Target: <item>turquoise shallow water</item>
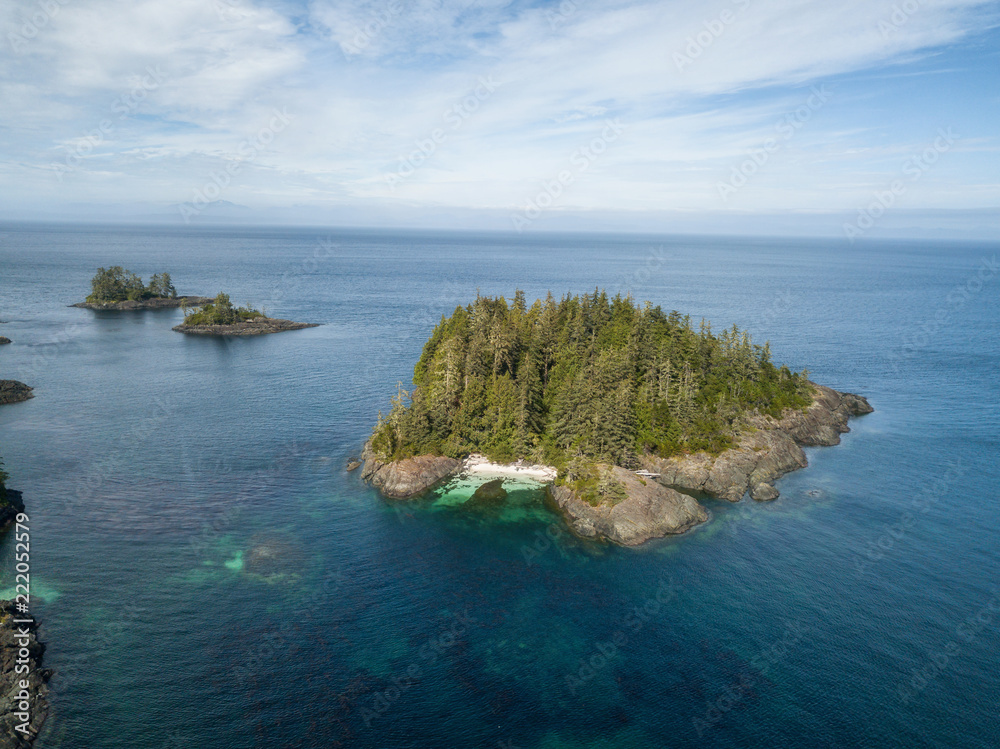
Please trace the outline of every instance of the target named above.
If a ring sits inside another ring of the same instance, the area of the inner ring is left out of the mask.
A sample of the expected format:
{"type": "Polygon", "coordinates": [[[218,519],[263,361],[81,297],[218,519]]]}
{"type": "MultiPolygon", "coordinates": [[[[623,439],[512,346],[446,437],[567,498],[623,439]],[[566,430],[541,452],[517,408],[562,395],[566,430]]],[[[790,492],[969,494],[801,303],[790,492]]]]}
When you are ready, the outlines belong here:
{"type": "MultiPolygon", "coordinates": [[[[464,234],[4,226],[0,235],[0,331],[16,343],[0,350],[0,374],[36,386],[30,402],[0,408],[0,451],[31,512],[33,596],[54,670],[53,713],[38,747],[532,747],[992,747],[1000,745],[998,498],[1000,281],[992,270],[998,246],[925,242],[846,245],[838,242],[622,236],[520,238],[464,234]],[[474,486],[403,505],[384,501],[344,466],[415,361],[436,319],[476,294],[584,292],[600,285],[770,339],[775,356],[825,384],[866,394],[878,411],[855,421],[840,447],[809,449],[810,467],[780,480],[781,499],[769,504],[708,502],[712,520],[692,533],[625,551],[568,537],[531,487],[513,489],[504,507],[456,507],[474,486]],[[324,324],[318,328],[245,340],[192,339],[172,332],[178,310],[119,315],[74,309],[96,267],[118,262],[145,276],[168,269],[182,293],[213,294],[222,289],[282,317],[324,324]]],[[[0,550],[1,587],[13,588],[13,543],[7,535],[0,550]]]]}

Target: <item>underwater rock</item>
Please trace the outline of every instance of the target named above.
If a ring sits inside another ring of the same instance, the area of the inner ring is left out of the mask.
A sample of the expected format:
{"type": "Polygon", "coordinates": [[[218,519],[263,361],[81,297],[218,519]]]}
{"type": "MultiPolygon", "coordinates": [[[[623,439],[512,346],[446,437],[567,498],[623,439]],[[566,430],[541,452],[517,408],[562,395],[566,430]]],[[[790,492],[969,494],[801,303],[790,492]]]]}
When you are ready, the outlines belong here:
{"type": "Polygon", "coordinates": [[[485,505],[492,505],[501,504],[507,498],[508,493],[503,487],[503,478],[498,478],[487,482],[478,487],[472,496],[468,501],[468,504],[485,505]]]}
{"type": "Polygon", "coordinates": [[[251,541],[251,546],[245,554],[243,568],[245,572],[266,577],[272,577],[281,575],[300,574],[303,569],[305,561],[305,555],[300,544],[290,539],[279,536],[256,536],[251,541]]]}

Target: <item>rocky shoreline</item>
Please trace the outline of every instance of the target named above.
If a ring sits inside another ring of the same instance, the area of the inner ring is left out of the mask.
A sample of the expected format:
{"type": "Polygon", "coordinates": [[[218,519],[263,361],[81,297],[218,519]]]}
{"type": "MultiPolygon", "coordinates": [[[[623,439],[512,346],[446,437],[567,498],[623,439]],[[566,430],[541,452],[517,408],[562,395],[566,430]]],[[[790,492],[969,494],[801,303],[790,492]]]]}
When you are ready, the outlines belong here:
{"type": "Polygon", "coordinates": [[[14,523],[16,518],[19,513],[23,513],[25,510],[21,492],[0,487],[0,532],[6,530],[10,525],[14,523]]]}
{"type": "Polygon", "coordinates": [[[48,682],[52,674],[51,670],[41,668],[45,645],[37,640],[38,622],[31,615],[18,612],[14,601],[3,599],[0,603],[0,749],[28,749],[33,743],[43,725],[48,713],[48,682]],[[26,732],[17,728],[27,728],[26,732]]]}
{"type": "Polygon", "coordinates": [[[612,476],[624,487],[628,498],[616,503],[605,503],[595,506],[584,501],[570,487],[551,484],[547,486],[547,496],[574,532],[584,538],[605,539],[623,546],[636,546],[652,538],[681,533],[709,519],[706,510],[692,497],[618,466],[598,466],[604,470],[610,470],[612,476]]]}
{"type": "MultiPolygon", "coordinates": [[[[583,537],[604,540],[632,547],[654,538],[683,532],[708,519],[707,511],[688,493],[699,493],[733,502],[739,501],[748,493],[753,500],[768,501],[780,496],[773,482],[788,472],[808,466],[803,447],[839,444],[841,434],[849,431],[848,418],[873,412],[866,398],[811,383],[814,389],[813,404],[801,411],[788,411],[779,419],[757,414],[747,419],[739,431],[737,444],[716,456],[703,453],[665,458],[645,454],[640,458],[641,472],[633,472],[617,466],[598,466],[624,487],[626,499],[593,505],[585,501],[570,487],[552,484],[546,489],[549,500],[574,532],[583,537]]],[[[463,462],[442,456],[424,455],[393,462],[384,461],[374,454],[369,442],[361,455],[364,467],[361,475],[390,499],[414,498],[460,470],[463,462]]]]}
{"type": "Polygon", "coordinates": [[[0,405],[21,402],[34,397],[32,392],[33,388],[21,382],[13,380],[0,380],[0,405]]]}
{"type": "Polygon", "coordinates": [[[870,413],[874,410],[864,397],[813,384],[815,391],[813,403],[806,410],[787,413],[779,420],[759,415],[750,418],[736,445],[715,457],[702,453],[665,459],[647,455],[640,459],[644,470],[660,474],[657,480],[662,484],[735,502],[739,501],[748,491],[753,499],[764,501],[776,498],[779,494],[772,482],[786,473],[808,466],[802,447],[835,445],[840,443],[840,435],[849,431],[848,422],[850,417],[870,413]]]}
{"type": "Polygon", "coordinates": [[[184,306],[197,306],[213,302],[213,298],[196,296],[181,296],[172,298],[158,297],[142,300],[129,300],[118,302],[93,303],[85,302],[67,305],[71,307],[105,311],[122,311],[156,309],[177,308],[184,306]]]}
{"type": "Polygon", "coordinates": [[[361,477],[377,488],[387,497],[393,499],[409,499],[418,496],[459,470],[462,465],[461,461],[443,456],[423,455],[399,461],[382,461],[374,454],[369,441],[364,447],[361,457],[363,464],[361,477]]]}
{"type": "Polygon", "coordinates": [[[247,336],[260,335],[307,328],[318,327],[318,324],[308,323],[299,323],[288,320],[268,318],[258,318],[258,319],[225,325],[189,325],[183,324],[172,327],[174,331],[195,335],[224,336],[247,336]]]}

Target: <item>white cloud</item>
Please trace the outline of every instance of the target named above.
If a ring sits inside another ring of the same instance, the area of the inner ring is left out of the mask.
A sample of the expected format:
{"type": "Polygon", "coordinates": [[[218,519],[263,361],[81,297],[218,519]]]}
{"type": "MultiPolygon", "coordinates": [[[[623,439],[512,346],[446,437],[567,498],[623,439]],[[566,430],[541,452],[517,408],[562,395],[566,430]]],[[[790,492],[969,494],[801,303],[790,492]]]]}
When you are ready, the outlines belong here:
{"type": "MultiPolygon", "coordinates": [[[[281,202],[372,199],[507,210],[522,204],[596,137],[607,118],[621,118],[627,132],[589,165],[559,199],[559,208],[719,208],[715,185],[733,163],[773,131],[776,119],[800,105],[809,83],[877,65],[906,64],[944,45],[953,45],[992,22],[982,3],[969,0],[924,0],[900,22],[893,17],[895,2],[736,0],[700,5],[683,2],[601,3],[565,0],[548,8],[522,8],[508,2],[365,0],[353,2],[314,1],[303,16],[255,0],[65,0],[30,39],[21,34],[39,5],[21,0],[0,9],[0,35],[24,41],[0,52],[0,94],[3,99],[0,183],[31,193],[77,199],[98,187],[105,199],[185,200],[208,173],[237,159],[241,143],[264,127],[272,110],[286,108],[294,122],[264,147],[233,182],[225,199],[281,202]],[[107,119],[113,126],[56,187],[50,168],[107,119]],[[429,138],[436,141],[416,171],[394,187],[387,178],[429,138]],[[495,91],[463,110],[484,75],[497,83],[495,91]],[[145,84],[150,69],[163,73],[152,88],[145,84]]],[[[746,209],[814,206],[852,199],[857,190],[838,179],[841,165],[857,170],[911,146],[907,138],[876,144],[865,127],[836,127],[836,148],[820,112],[810,130],[790,141],[740,201],[746,209]]],[[[995,185],[981,179],[970,193],[980,203],[1000,198],[995,185]]],[[[940,187],[927,189],[927,200],[943,200],[940,187]]]]}

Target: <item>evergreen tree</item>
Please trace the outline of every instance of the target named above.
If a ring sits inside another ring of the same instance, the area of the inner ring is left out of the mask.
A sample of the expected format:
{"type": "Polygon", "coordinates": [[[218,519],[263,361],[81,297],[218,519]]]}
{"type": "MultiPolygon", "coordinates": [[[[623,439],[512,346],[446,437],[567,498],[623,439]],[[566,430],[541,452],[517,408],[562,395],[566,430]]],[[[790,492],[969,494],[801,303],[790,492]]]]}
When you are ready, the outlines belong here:
{"type": "Polygon", "coordinates": [[[113,266],[109,268],[99,268],[92,280],[92,293],[87,297],[87,301],[99,303],[104,302],[118,302],[128,300],[139,300],[144,297],[146,290],[140,277],[120,266],[113,266]]]}
{"type": "Polygon", "coordinates": [[[150,296],[165,298],[176,298],[177,294],[176,289],[172,283],[169,273],[153,274],[146,290],[150,296]]]}

